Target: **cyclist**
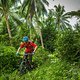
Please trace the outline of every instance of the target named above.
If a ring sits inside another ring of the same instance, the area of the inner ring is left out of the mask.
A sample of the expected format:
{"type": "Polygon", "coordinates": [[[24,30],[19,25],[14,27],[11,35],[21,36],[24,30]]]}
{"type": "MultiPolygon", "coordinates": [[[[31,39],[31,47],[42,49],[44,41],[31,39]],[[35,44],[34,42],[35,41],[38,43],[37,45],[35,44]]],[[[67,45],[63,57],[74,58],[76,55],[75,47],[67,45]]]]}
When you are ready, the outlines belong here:
{"type": "Polygon", "coordinates": [[[29,56],[29,63],[31,64],[31,68],[33,66],[32,63],[32,56],[36,50],[37,48],[37,46],[34,42],[30,41],[28,37],[26,36],[24,36],[22,40],[24,42],[21,42],[20,46],[17,51],[16,55],[20,55],[19,54],[20,49],[25,48],[25,50],[24,54],[23,59],[28,59],[29,56]]]}

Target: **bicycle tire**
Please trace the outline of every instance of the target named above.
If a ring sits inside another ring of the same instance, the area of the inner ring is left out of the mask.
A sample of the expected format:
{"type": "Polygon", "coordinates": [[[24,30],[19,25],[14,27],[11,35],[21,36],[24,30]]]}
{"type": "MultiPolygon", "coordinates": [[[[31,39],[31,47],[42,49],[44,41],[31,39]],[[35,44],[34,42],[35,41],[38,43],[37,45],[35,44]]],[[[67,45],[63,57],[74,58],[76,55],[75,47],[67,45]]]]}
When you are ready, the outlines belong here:
{"type": "Polygon", "coordinates": [[[26,73],[26,66],[25,63],[24,65],[22,61],[19,68],[19,73],[22,74],[26,73]]]}
{"type": "Polygon", "coordinates": [[[24,74],[28,71],[26,70],[32,70],[31,66],[28,60],[22,60],[21,64],[20,62],[19,71],[20,74],[24,74]]]}

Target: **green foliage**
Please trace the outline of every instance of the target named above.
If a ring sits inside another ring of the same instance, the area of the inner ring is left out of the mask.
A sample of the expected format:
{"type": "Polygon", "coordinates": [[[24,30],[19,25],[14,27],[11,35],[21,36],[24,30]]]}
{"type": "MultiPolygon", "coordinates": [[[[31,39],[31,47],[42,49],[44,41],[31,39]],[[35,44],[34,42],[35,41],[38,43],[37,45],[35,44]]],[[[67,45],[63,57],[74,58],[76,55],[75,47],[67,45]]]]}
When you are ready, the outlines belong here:
{"type": "Polygon", "coordinates": [[[48,51],[45,50],[41,47],[39,47],[36,52],[34,56],[33,57],[33,61],[39,66],[43,64],[48,58],[48,53],[49,55],[48,51]]]}
{"type": "Polygon", "coordinates": [[[8,72],[6,73],[14,71],[16,67],[16,62],[17,60],[15,55],[15,51],[16,51],[14,47],[9,46],[5,46],[2,44],[0,44],[0,74],[3,74],[4,72],[8,72]]]}
{"type": "Polygon", "coordinates": [[[80,35],[76,32],[70,29],[66,30],[68,31],[63,32],[60,36],[59,38],[58,36],[57,43],[57,48],[58,52],[61,57],[61,58],[65,58],[70,61],[71,60],[72,61],[76,61],[80,59],[80,38],[79,37],[80,35]]]}
{"type": "Polygon", "coordinates": [[[17,26],[16,30],[12,32],[15,33],[15,36],[12,38],[13,46],[17,48],[18,46],[19,48],[20,42],[22,42],[22,40],[23,36],[27,36],[25,35],[29,36],[29,30],[27,26],[25,25],[27,24],[22,24],[24,25],[17,26]],[[17,32],[16,33],[16,31],[17,31],[17,32]]]}
{"type": "Polygon", "coordinates": [[[4,17],[0,18],[2,19],[0,23],[0,36],[2,34],[6,34],[7,32],[6,28],[7,30],[6,26],[5,19],[4,17]]]}
{"type": "Polygon", "coordinates": [[[56,36],[56,32],[54,28],[55,27],[49,26],[48,26],[42,29],[43,38],[44,46],[47,50],[48,50],[52,52],[55,50],[55,42],[56,36]]]}
{"type": "MultiPolygon", "coordinates": [[[[55,6],[55,10],[52,10],[52,8],[46,18],[45,19],[44,13],[45,15],[46,10],[44,4],[49,5],[48,4],[47,0],[35,0],[37,1],[31,0],[24,0],[22,4],[24,5],[17,6],[18,3],[15,4],[16,0],[0,0],[0,80],[80,80],[80,68],[79,70],[80,65],[79,61],[80,61],[80,26],[79,24],[75,25],[75,30],[67,29],[67,28],[71,27],[68,20],[67,19],[71,17],[69,15],[76,16],[79,18],[80,12],[80,11],[73,11],[68,15],[65,13],[64,12],[64,6],[58,5],[59,6],[55,6]],[[31,71],[29,71],[24,75],[20,76],[19,74],[18,76],[17,65],[17,60],[21,58],[19,58],[15,56],[16,50],[15,48],[19,47],[20,42],[22,41],[22,37],[26,35],[29,36],[39,45],[39,46],[36,52],[33,57],[33,61],[36,65],[36,68],[31,71]],[[42,35],[45,49],[42,49],[40,46],[40,38],[35,29],[37,29],[36,27],[38,27],[38,32],[40,28],[42,35]],[[12,39],[10,39],[8,33],[6,25],[8,28],[10,25],[11,36],[12,34],[12,39]],[[10,40],[12,41],[14,47],[10,46],[10,40]],[[7,25],[6,24],[5,19],[6,19],[8,18],[7,22],[9,23],[9,26],[7,25]],[[73,61],[77,61],[73,63],[66,62],[66,59],[71,62],[73,61]],[[24,15],[20,12],[23,8],[23,11],[24,15]],[[56,34],[58,30],[59,30],[58,34],[56,36],[56,34]],[[54,54],[50,54],[50,52],[54,52],[54,54]],[[32,23],[35,27],[33,28],[32,27],[32,23]],[[56,58],[59,56],[61,58],[56,58]],[[78,62],[79,64],[75,64],[78,62]],[[37,17],[40,16],[41,14],[41,17],[37,17]],[[59,60],[62,59],[63,61],[59,60]],[[31,18],[31,23],[30,21],[31,18]],[[42,14],[43,12],[44,14],[42,14]],[[35,13],[35,17],[34,15],[35,13]],[[25,15],[25,19],[24,17],[25,15]],[[40,23],[39,21],[40,19],[40,23]],[[56,27],[56,31],[55,29],[56,27]],[[47,50],[49,51],[46,51],[47,50]]],[[[22,0],[17,0],[17,2],[20,1],[22,0]]],[[[79,22],[76,23],[80,23],[80,20],[79,22]]]]}
{"type": "Polygon", "coordinates": [[[80,71],[79,66],[76,66],[76,63],[70,64],[69,62],[63,61],[62,61],[55,56],[57,55],[52,54],[50,55],[49,55],[47,60],[46,60],[42,62],[46,62],[44,64],[35,69],[31,71],[28,71],[26,74],[22,75],[23,76],[18,75],[17,71],[15,71],[11,74],[10,75],[4,74],[2,77],[1,75],[0,80],[2,78],[3,79],[7,78],[6,79],[8,78],[8,80],[79,80],[80,79],[79,75],[80,77],[80,71]]]}

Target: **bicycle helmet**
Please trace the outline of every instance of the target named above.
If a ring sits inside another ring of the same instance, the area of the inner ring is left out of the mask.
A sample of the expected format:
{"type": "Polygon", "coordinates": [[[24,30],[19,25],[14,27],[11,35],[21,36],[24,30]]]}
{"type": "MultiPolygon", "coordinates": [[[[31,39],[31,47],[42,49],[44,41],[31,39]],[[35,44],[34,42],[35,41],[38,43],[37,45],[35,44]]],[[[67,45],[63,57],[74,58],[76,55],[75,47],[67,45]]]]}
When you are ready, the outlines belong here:
{"type": "Polygon", "coordinates": [[[28,37],[26,36],[24,36],[22,40],[22,41],[27,42],[28,41],[28,37]]]}

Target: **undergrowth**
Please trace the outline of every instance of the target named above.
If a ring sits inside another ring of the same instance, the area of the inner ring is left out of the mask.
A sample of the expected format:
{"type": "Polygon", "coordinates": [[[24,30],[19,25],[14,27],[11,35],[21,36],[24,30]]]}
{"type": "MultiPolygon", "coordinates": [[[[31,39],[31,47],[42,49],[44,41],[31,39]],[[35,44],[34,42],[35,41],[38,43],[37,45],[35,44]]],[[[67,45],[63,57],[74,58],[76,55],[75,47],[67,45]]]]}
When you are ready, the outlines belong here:
{"type": "Polygon", "coordinates": [[[5,73],[1,75],[3,76],[0,76],[0,80],[80,80],[80,67],[76,62],[72,63],[70,63],[65,60],[60,60],[57,56],[58,54],[57,53],[53,54],[50,54],[50,53],[46,51],[41,49],[40,47],[35,54],[33,60],[35,63],[36,61],[37,67],[31,71],[27,71],[26,74],[22,75],[22,76],[18,74],[18,70],[17,69],[11,73],[5,73]]]}

